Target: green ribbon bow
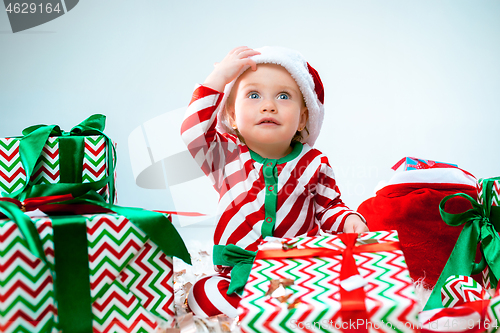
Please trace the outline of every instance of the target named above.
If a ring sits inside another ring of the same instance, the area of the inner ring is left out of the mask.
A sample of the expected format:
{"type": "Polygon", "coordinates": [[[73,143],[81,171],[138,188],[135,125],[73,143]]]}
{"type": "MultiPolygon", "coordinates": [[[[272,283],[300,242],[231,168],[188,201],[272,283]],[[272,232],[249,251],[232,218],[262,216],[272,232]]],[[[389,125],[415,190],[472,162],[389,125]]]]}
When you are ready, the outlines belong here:
{"type": "Polygon", "coordinates": [[[464,225],[450,256],[434,288],[428,301],[425,306],[424,311],[438,308],[442,308],[441,293],[441,289],[444,285],[448,277],[452,275],[464,275],[468,276],[479,273],[483,270],[487,263],[491,272],[490,277],[491,285],[495,287],[500,277],[500,237],[497,232],[500,231],[500,207],[492,207],[492,187],[495,180],[499,180],[500,178],[483,179],[483,203],[482,205],[468,195],[463,193],[459,193],[447,196],[441,202],[439,207],[442,219],[450,226],[457,226],[464,225]],[[463,213],[457,214],[452,214],[445,212],[445,205],[447,201],[455,197],[462,197],[470,201],[473,208],[463,213]],[[480,241],[483,258],[479,264],[474,263],[477,247],[480,241]]]}
{"type": "MultiPolygon", "coordinates": [[[[85,333],[93,331],[92,326],[93,319],[89,279],[90,275],[88,253],[87,229],[86,224],[87,217],[79,215],[69,215],[65,216],[52,216],[54,251],[55,249],[55,263],[54,286],[58,307],[58,328],[64,332],[85,333]]],[[[191,265],[190,256],[181,237],[168,219],[164,214],[137,208],[121,207],[107,203],[95,192],[90,192],[85,196],[61,203],[68,204],[76,204],[93,205],[105,208],[125,217],[145,233],[166,255],[176,256],[191,265]]],[[[27,241],[29,249],[32,253],[46,262],[39,235],[31,219],[22,212],[18,205],[7,201],[0,201],[0,210],[16,223],[27,241]]]]}
{"type": "Polygon", "coordinates": [[[225,246],[221,245],[214,245],[213,252],[213,261],[214,265],[221,265],[233,267],[231,271],[231,281],[227,293],[228,295],[236,292],[241,295],[248,280],[254,260],[256,256],[257,252],[245,250],[233,244],[230,244],[225,246]]]}
{"type": "Polygon", "coordinates": [[[115,196],[114,179],[114,171],[116,163],[116,154],[114,146],[109,138],[103,133],[106,116],[99,114],[91,116],[67,132],[63,131],[56,125],[34,125],[23,130],[23,136],[20,141],[19,147],[22,164],[26,173],[26,182],[22,188],[15,192],[10,194],[3,193],[4,196],[16,198],[23,202],[26,198],[48,196],[71,193],[75,198],[92,190],[96,191],[108,184],[110,192],[109,202],[113,202],[115,196]],[[109,167],[108,176],[98,182],[82,183],[82,171],[84,155],[84,136],[101,135],[105,137],[107,148],[107,158],[109,167]],[[44,146],[50,136],[59,136],[59,161],[60,183],[54,184],[48,184],[30,185],[30,180],[35,168],[37,161],[41,155],[44,146]]]}

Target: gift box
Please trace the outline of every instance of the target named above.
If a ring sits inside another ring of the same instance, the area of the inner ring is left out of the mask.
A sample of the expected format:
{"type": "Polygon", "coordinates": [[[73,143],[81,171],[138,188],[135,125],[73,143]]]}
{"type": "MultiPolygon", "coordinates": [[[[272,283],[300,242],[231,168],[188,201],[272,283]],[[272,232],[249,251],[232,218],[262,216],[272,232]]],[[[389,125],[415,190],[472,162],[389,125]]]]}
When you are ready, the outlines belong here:
{"type": "Polygon", "coordinates": [[[497,204],[499,176],[498,178],[479,179],[477,187],[478,191],[478,200],[464,193],[459,193],[445,197],[441,202],[439,207],[441,216],[444,222],[453,227],[462,227],[461,232],[433,290],[425,306],[424,311],[442,308],[439,297],[439,293],[450,276],[455,275],[469,276],[483,272],[483,285],[489,289],[496,289],[500,275],[500,258],[497,253],[500,246],[500,208],[497,204]],[[447,202],[458,197],[468,200],[472,208],[466,211],[454,214],[447,212],[447,202]],[[482,258],[479,263],[476,259],[476,251],[479,246],[482,258]]]}
{"type": "MultiPolygon", "coordinates": [[[[189,262],[189,256],[185,247],[175,230],[163,214],[145,211],[145,218],[141,220],[142,210],[115,206],[118,213],[97,213],[78,215],[54,215],[31,218],[41,249],[37,255],[35,243],[37,238],[31,238],[26,230],[29,223],[24,224],[18,217],[23,214],[0,220],[0,332],[51,332],[55,331],[72,332],[152,332],[158,327],[172,327],[174,315],[174,300],[172,254],[189,262]],[[152,227],[150,223],[150,216],[156,217],[161,216],[164,222],[152,227]]],[[[69,206],[71,210],[88,210],[86,205],[69,206]]],[[[6,208],[3,202],[1,208],[6,208]]]]}
{"type": "Polygon", "coordinates": [[[105,115],[93,115],[74,128],[69,132],[64,132],[57,126],[36,125],[23,130],[24,137],[0,138],[0,191],[5,196],[16,197],[22,201],[26,198],[68,193],[79,195],[91,190],[98,192],[106,201],[112,203],[116,200],[114,167],[116,163],[115,150],[115,144],[103,133],[105,120],[105,115]]]}
{"type": "Polygon", "coordinates": [[[348,332],[352,331],[413,332],[418,330],[417,323],[418,306],[414,296],[414,287],[409,275],[403,254],[399,247],[398,235],[394,230],[359,234],[342,234],[334,236],[301,237],[285,240],[282,245],[282,249],[270,250],[263,249],[258,251],[239,306],[242,332],[348,332]]]}

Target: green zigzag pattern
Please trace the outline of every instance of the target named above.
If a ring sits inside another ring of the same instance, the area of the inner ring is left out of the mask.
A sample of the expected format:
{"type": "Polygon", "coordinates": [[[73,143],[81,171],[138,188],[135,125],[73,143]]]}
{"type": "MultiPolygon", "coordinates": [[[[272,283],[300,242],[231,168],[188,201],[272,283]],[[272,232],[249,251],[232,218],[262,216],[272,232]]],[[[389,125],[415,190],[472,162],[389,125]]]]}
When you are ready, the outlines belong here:
{"type": "MultiPolygon", "coordinates": [[[[106,149],[106,146],[105,148],[102,152],[97,155],[94,155],[87,152],[87,148],[85,151],[85,159],[87,160],[95,167],[100,163],[102,162],[106,155],[105,153],[106,149]]],[[[95,137],[95,139],[92,137],[86,137],[86,141],[94,147],[98,147],[105,144],[104,139],[104,137],[100,136],[95,137]]]]}
{"type": "Polygon", "coordinates": [[[494,328],[492,332],[490,333],[495,333],[499,331],[500,318],[499,313],[500,315],[500,298],[496,297],[492,301],[489,306],[488,312],[490,317],[491,324],[492,324],[494,328]]]}
{"type": "Polygon", "coordinates": [[[12,185],[10,187],[6,185],[2,182],[0,182],[0,187],[2,187],[2,189],[8,193],[12,193],[13,192],[19,188],[21,188],[25,183],[26,182],[24,178],[19,177],[17,181],[12,185]]]}
{"type": "MultiPolygon", "coordinates": [[[[132,227],[118,239],[115,232],[111,233],[105,226],[101,234],[92,242],[89,241],[89,246],[98,246],[99,241],[104,237],[108,237],[108,240],[112,240],[116,244],[121,244],[130,239],[129,237],[132,233],[140,240],[146,241],[147,237],[143,235],[132,227]]],[[[128,313],[115,306],[112,306],[101,321],[101,325],[104,321],[115,312],[128,320],[134,316],[138,310],[142,308],[138,301],[137,305],[128,313]]],[[[9,276],[10,279],[16,274],[20,272],[27,278],[32,281],[38,281],[42,276],[50,267],[46,267],[34,277],[21,267],[17,267],[9,276]]],[[[154,260],[157,256],[163,254],[157,248],[146,261],[156,269],[163,270],[154,260]]],[[[18,297],[9,309],[18,302],[25,304],[29,307],[35,309],[41,305],[43,300],[37,304],[33,305],[21,297],[18,297]]],[[[49,232],[45,232],[42,241],[44,247],[52,247],[53,244],[48,244],[48,242],[52,243],[53,235],[49,232]]],[[[25,240],[18,235],[5,251],[2,251],[2,257],[6,253],[18,242],[25,244],[25,240]]],[[[160,295],[164,293],[154,285],[162,275],[158,273],[154,280],[150,283],[149,287],[160,295]]],[[[119,281],[117,280],[112,284],[117,286],[127,294],[131,292],[125,287],[120,285],[119,281]]],[[[161,303],[162,298],[160,298],[153,307],[155,311],[148,311],[154,314],[159,315],[157,308],[161,303]]],[[[39,332],[45,332],[44,329],[52,327],[52,320],[43,326],[39,332]]],[[[53,291],[49,288],[47,294],[43,296],[45,300],[53,296],[53,291]]],[[[110,258],[106,257],[106,261],[116,267],[115,263],[110,258]]],[[[26,329],[21,325],[16,331],[22,332],[26,329]]],[[[141,327],[137,332],[147,332],[149,331],[141,327]]],[[[31,327],[25,331],[32,333],[31,327]]],[[[91,274],[96,272],[99,269],[95,269],[91,274]]],[[[100,268],[103,263],[99,263],[100,268]]],[[[98,317],[94,315],[94,320],[98,317]]],[[[38,221],[34,220],[35,224],[38,221]]],[[[49,263],[49,266],[54,266],[49,263]]]]}
{"type": "Polygon", "coordinates": [[[5,311],[0,311],[0,316],[6,318],[11,311],[16,307],[18,307],[19,303],[23,304],[27,308],[34,313],[40,310],[43,305],[49,301],[49,305],[54,303],[53,298],[54,295],[52,289],[47,288],[43,291],[46,292],[42,298],[36,303],[34,303],[36,300],[30,297],[28,301],[21,295],[15,298],[13,302],[8,306],[5,311]]]}
{"type": "Polygon", "coordinates": [[[265,296],[266,290],[260,287],[269,280],[267,276],[262,272],[268,268],[272,268],[273,266],[270,261],[266,260],[260,261],[267,264],[267,267],[263,267],[259,270],[255,272],[256,275],[260,275],[266,277],[266,279],[252,287],[255,295],[263,295],[260,297],[258,297],[248,302],[255,307],[261,310],[252,318],[249,320],[248,327],[258,332],[255,325],[258,319],[263,315],[262,307],[256,303],[265,296]]]}
{"type": "MultiPolygon", "coordinates": [[[[44,166],[50,173],[54,174],[60,163],[58,155],[53,162],[46,156],[43,151],[38,159],[35,167],[33,175],[37,173],[40,168],[44,166]]],[[[30,182],[33,182],[35,184],[53,184],[54,180],[48,176],[44,171],[35,179],[32,175],[30,182]]],[[[57,146],[59,142],[59,138],[49,138],[44,147],[44,149],[48,149],[53,150],[57,146]]]]}
{"type": "MultiPolygon", "coordinates": [[[[154,278],[147,286],[158,295],[161,295],[154,304],[150,305],[150,306],[147,310],[157,316],[164,317],[158,310],[161,306],[161,304],[164,300],[165,296],[164,292],[157,287],[156,284],[161,277],[161,273],[164,269],[155,262],[155,258],[162,254],[161,249],[157,248],[148,256],[147,261],[150,265],[156,269],[156,273],[153,273],[154,278]]],[[[131,280],[126,287],[130,290],[141,276],[141,273],[135,269],[130,265],[127,273],[131,273],[135,275],[131,280]]],[[[141,298],[142,295],[138,295],[132,291],[131,291],[139,301],[142,304],[146,301],[141,298]]]]}
{"type": "MultiPolygon", "coordinates": [[[[2,190],[8,193],[12,193],[13,192],[24,185],[26,181],[25,180],[25,176],[21,174],[13,184],[10,184],[6,183],[5,179],[0,179],[0,186],[2,190]]],[[[5,162],[0,160],[0,170],[3,170],[4,173],[10,173],[14,170],[20,168],[22,169],[22,163],[19,153],[14,159],[9,162],[5,162]]],[[[19,140],[15,139],[9,140],[9,143],[6,142],[5,139],[0,139],[0,150],[9,151],[17,144],[19,140]]]]}
{"type": "MultiPolygon", "coordinates": [[[[108,307],[101,318],[94,314],[94,319],[98,324],[102,326],[106,321],[109,317],[113,315],[113,312],[115,312],[127,320],[130,320],[141,308],[140,302],[139,304],[138,300],[133,308],[130,312],[126,312],[122,309],[114,305],[108,307]]],[[[123,292],[123,296],[128,295],[130,292],[123,286],[115,281],[112,285],[117,287],[119,291],[123,292]]]]}
{"type": "Polygon", "coordinates": [[[0,150],[4,150],[7,151],[11,150],[14,145],[21,140],[18,139],[16,138],[9,139],[11,140],[6,140],[5,138],[1,138],[0,141],[0,150]]]}
{"type": "MultiPolygon", "coordinates": [[[[326,283],[323,286],[321,283],[322,281],[327,279],[329,275],[323,272],[324,267],[329,265],[331,263],[321,258],[317,258],[316,257],[317,261],[322,261],[323,263],[322,265],[315,268],[314,271],[315,271],[317,275],[323,275],[322,279],[316,280],[312,285],[316,286],[317,290],[323,289],[323,291],[318,293],[319,294],[316,294],[311,298],[318,302],[323,302],[319,299],[322,295],[326,294],[329,289],[325,287],[326,283]]],[[[326,308],[325,310],[321,311],[317,317],[312,321],[314,322],[321,322],[321,320],[328,311],[326,308]]],[[[327,332],[328,331],[324,330],[322,326],[320,324],[320,329],[325,332],[327,332]]]]}
{"type": "MultiPolygon", "coordinates": [[[[141,234],[133,227],[128,228],[127,232],[123,234],[121,238],[117,238],[117,233],[104,227],[99,232],[99,236],[94,240],[88,242],[92,252],[97,251],[94,248],[98,247],[103,238],[106,237],[106,243],[111,243],[119,246],[130,241],[131,235],[135,235],[143,244],[148,239],[141,234]]],[[[100,255],[99,262],[96,266],[90,269],[91,276],[95,276],[101,270],[102,266],[106,264],[114,268],[117,272],[121,272],[127,266],[129,262],[136,254],[136,253],[131,252],[124,261],[122,265],[117,264],[115,259],[113,257],[100,255]]],[[[94,301],[103,295],[109,288],[111,284],[104,284],[91,300],[94,301]]]]}
{"type": "MultiPolygon", "coordinates": [[[[84,165],[87,164],[96,170],[101,163],[106,160],[106,147],[102,152],[97,155],[90,154],[86,148],[85,150],[84,165]]],[[[94,178],[88,171],[86,172],[84,171],[82,178],[82,182],[93,182],[98,181],[102,179],[106,176],[106,173],[102,173],[98,178],[94,178]]],[[[102,136],[97,136],[95,137],[86,137],[86,141],[90,144],[94,146],[103,145],[105,144],[104,137],[102,136]]]]}
{"type": "MultiPolygon", "coordinates": [[[[380,296],[394,303],[394,300],[388,296],[393,289],[397,284],[391,282],[391,280],[387,278],[392,272],[383,261],[388,259],[392,256],[375,253],[372,262],[374,259],[373,267],[379,269],[375,271],[375,279],[384,284],[379,284],[385,288],[380,292],[380,296]]],[[[244,325],[258,333],[261,329],[255,325],[257,321],[263,314],[263,309],[259,304],[259,300],[261,300],[265,292],[263,289],[258,287],[264,282],[261,282],[256,284],[257,285],[249,284],[248,286],[254,294],[252,297],[242,301],[243,303],[247,302],[248,305],[243,304],[244,307],[252,305],[254,309],[254,318],[244,317],[244,325]],[[260,297],[255,295],[262,295],[260,297]]],[[[260,282],[263,277],[267,277],[266,282],[271,278],[263,272],[270,267],[264,267],[257,270],[252,271],[252,276],[257,276],[260,282]]],[[[383,315],[382,320],[384,322],[389,322],[389,319],[394,312],[398,311],[394,305],[389,308],[383,315]]],[[[381,232],[377,233],[372,233],[371,238],[375,239],[387,236],[387,232],[381,232]]],[[[288,312],[287,318],[280,323],[280,326],[287,331],[288,331],[284,324],[292,315],[294,309],[288,312]]],[[[408,320],[416,323],[416,311],[413,311],[408,314],[412,316],[407,318],[408,320]]],[[[265,263],[272,265],[268,260],[260,260],[260,263],[265,263]]],[[[313,283],[319,286],[320,281],[326,278],[324,277],[313,283]]],[[[288,260],[291,266],[297,263],[293,260],[288,260]]],[[[315,321],[321,321],[321,314],[315,318],[315,321]]],[[[397,332],[401,332],[394,324],[393,329],[397,332]]],[[[396,235],[391,235],[390,239],[397,239],[396,235]]],[[[319,271],[321,267],[317,267],[313,270],[319,271]]],[[[319,296],[315,294],[314,298],[319,301],[317,297],[319,296]]],[[[407,285],[411,288],[411,282],[407,285]]],[[[322,287],[324,292],[326,288],[322,287]]],[[[286,271],[290,274],[290,270],[286,271]]],[[[399,267],[396,263],[395,265],[399,267]]]]}
{"type": "MultiPolygon", "coordinates": [[[[38,295],[37,299],[33,299],[28,295],[24,296],[20,295],[15,298],[11,302],[2,312],[0,309],[0,317],[7,318],[13,309],[21,307],[35,313],[43,308],[44,304],[54,304],[54,294],[51,287],[47,286],[43,291],[41,295],[38,295]]],[[[30,269],[30,267],[25,267],[21,264],[14,269],[3,281],[0,281],[0,287],[5,288],[12,279],[21,279],[25,281],[29,281],[33,284],[47,277],[47,273],[49,268],[45,266],[37,272],[30,269]]],[[[26,241],[20,234],[15,237],[12,240],[4,250],[0,252],[0,256],[7,258],[7,253],[11,251],[16,244],[20,244],[24,247],[26,247],[26,241]]],[[[34,333],[33,326],[21,321],[18,325],[9,327],[8,332],[25,332],[34,333]]],[[[37,327],[37,332],[50,332],[53,325],[52,313],[47,315],[51,317],[44,325],[37,327]]],[[[8,221],[5,219],[3,225],[8,221]]]]}
{"type": "Polygon", "coordinates": [[[96,136],[87,136],[85,139],[91,143],[91,144],[95,146],[102,141],[104,141],[104,136],[100,135],[96,136]]]}
{"type": "MultiPolygon", "coordinates": [[[[492,204],[495,206],[499,206],[500,204],[500,193],[497,192],[495,188],[493,188],[492,199],[492,204]]],[[[500,189],[500,183],[499,181],[495,181],[495,186],[500,189]]]]}
{"type": "Polygon", "coordinates": [[[52,171],[53,171],[57,168],[58,168],[60,163],[58,158],[53,162],[47,157],[43,155],[41,155],[38,160],[35,168],[35,172],[43,166],[52,171]]]}
{"type": "MultiPolygon", "coordinates": [[[[381,283],[378,285],[387,285],[378,295],[388,300],[388,304],[392,303],[394,304],[394,300],[386,295],[386,292],[390,290],[395,287],[395,284],[390,282],[390,279],[386,279],[385,276],[392,271],[384,265],[378,265],[387,257],[379,253],[370,253],[374,256],[379,256],[379,259],[374,262],[373,266],[378,268],[383,272],[374,278],[381,283]]],[[[398,306],[394,305],[388,309],[381,318],[381,320],[384,324],[391,323],[390,317],[392,313],[396,311],[397,307],[398,306]]],[[[403,332],[395,325],[388,325],[397,332],[403,332]]]]}
{"type": "Polygon", "coordinates": [[[13,169],[18,167],[18,165],[21,165],[22,167],[22,162],[19,154],[17,157],[8,164],[4,163],[1,159],[0,162],[0,168],[7,171],[7,172],[11,172],[13,169]]]}

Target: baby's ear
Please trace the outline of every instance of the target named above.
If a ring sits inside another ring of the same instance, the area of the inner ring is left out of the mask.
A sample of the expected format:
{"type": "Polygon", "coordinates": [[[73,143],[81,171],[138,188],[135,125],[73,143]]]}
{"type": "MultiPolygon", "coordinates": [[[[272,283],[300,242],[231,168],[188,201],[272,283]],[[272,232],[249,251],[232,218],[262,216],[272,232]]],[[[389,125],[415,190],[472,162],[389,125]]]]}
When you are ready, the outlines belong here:
{"type": "Polygon", "coordinates": [[[301,109],[299,124],[299,129],[303,129],[306,125],[308,120],[308,116],[309,116],[307,107],[305,107],[301,109]]]}
{"type": "Polygon", "coordinates": [[[225,109],[226,119],[230,126],[233,126],[235,123],[235,113],[234,106],[232,105],[226,105],[226,111],[225,109]]]}

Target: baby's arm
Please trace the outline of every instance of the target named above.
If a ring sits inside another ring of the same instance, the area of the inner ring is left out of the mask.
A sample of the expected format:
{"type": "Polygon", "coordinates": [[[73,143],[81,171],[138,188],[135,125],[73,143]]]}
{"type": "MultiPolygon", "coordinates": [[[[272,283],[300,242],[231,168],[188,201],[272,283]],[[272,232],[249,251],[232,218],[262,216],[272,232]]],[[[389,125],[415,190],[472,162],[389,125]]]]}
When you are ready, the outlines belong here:
{"type": "Polygon", "coordinates": [[[215,67],[211,74],[205,79],[204,85],[220,92],[224,91],[224,87],[238,76],[244,67],[249,66],[254,71],[257,69],[256,64],[250,57],[261,53],[245,46],[241,46],[231,50],[220,63],[215,64],[215,67]]]}
{"type": "Polygon", "coordinates": [[[333,171],[324,155],[319,171],[318,180],[315,197],[316,205],[316,217],[320,222],[323,232],[332,233],[344,232],[349,233],[359,233],[368,231],[366,224],[360,215],[347,207],[342,201],[340,197],[340,192],[337,185],[333,171]]]}

